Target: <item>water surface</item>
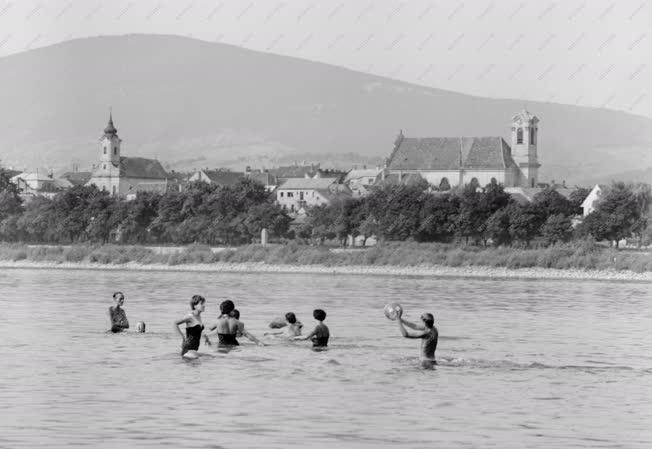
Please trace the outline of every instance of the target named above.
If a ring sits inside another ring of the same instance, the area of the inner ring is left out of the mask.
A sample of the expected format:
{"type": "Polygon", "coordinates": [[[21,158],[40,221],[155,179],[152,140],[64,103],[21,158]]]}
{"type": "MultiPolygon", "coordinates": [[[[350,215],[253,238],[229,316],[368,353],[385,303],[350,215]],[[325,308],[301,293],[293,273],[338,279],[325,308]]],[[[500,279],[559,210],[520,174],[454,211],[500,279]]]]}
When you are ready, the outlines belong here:
{"type": "Polygon", "coordinates": [[[0,274],[0,305],[4,318],[0,333],[0,428],[0,447],[16,448],[95,447],[195,447],[199,448],[300,447],[393,447],[400,448],[447,447],[547,448],[598,447],[652,448],[652,301],[649,283],[409,278],[324,275],[247,274],[4,269],[0,274]],[[325,308],[332,336],[328,352],[314,353],[306,343],[284,343],[270,339],[267,348],[246,343],[226,355],[202,345],[205,356],[191,363],[179,357],[180,339],[172,330],[172,321],[186,313],[191,295],[200,293],[208,299],[204,322],[216,319],[219,300],[233,298],[248,329],[261,338],[269,320],[293,310],[309,330],[313,327],[312,308],[325,308]],[[401,339],[396,324],[383,317],[382,307],[392,300],[403,304],[408,319],[417,319],[422,311],[434,312],[441,337],[437,354],[440,364],[435,370],[422,370],[418,363],[418,341],[401,339]],[[133,328],[139,319],[147,323],[148,333],[107,334],[107,310],[113,290],[125,291],[127,313],[133,328]]]}

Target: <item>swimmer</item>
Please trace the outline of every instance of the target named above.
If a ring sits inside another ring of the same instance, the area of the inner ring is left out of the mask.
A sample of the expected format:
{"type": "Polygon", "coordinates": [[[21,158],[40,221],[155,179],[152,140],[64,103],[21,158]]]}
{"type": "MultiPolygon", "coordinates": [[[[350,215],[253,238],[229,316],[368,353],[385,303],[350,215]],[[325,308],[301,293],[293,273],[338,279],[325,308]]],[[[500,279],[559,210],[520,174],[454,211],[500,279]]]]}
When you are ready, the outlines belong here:
{"type": "Polygon", "coordinates": [[[237,339],[238,326],[239,320],[230,314],[236,309],[232,300],[225,300],[220,305],[220,310],[221,314],[218,318],[216,324],[211,327],[209,332],[205,335],[206,344],[212,344],[208,338],[208,337],[216,333],[218,337],[218,346],[239,346],[237,339]]]}
{"type": "Polygon", "coordinates": [[[302,327],[303,327],[302,323],[297,320],[296,316],[293,312],[289,312],[285,314],[285,319],[286,323],[282,330],[277,332],[265,332],[264,335],[281,335],[285,338],[291,339],[297,336],[301,336],[302,327]]]}
{"type": "Polygon", "coordinates": [[[201,334],[204,327],[201,317],[201,313],[205,310],[205,298],[199,295],[194,295],[190,301],[191,312],[173,323],[176,330],[182,338],[182,346],[181,355],[190,358],[195,358],[198,356],[197,352],[199,348],[201,334]],[[179,326],[185,323],[185,335],[179,326]]]}
{"type": "Polygon", "coordinates": [[[326,312],[321,309],[315,309],[313,312],[313,316],[315,320],[319,321],[319,323],[312,332],[305,336],[298,336],[294,337],[294,340],[311,340],[313,344],[313,348],[326,348],[328,345],[329,335],[330,337],[329,329],[323,322],[326,317],[326,312]]]}
{"type": "Polygon", "coordinates": [[[397,312],[397,320],[400,331],[403,337],[422,340],[421,349],[421,359],[422,365],[436,365],[435,353],[438,341],[438,331],[434,324],[434,316],[428,312],[421,315],[422,324],[412,323],[402,318],[403,311],[399,309],[397,312]],[[409,327],[420,332],[411,332],[406,329],[405,326],[409,327]]]}
{"type": "Polygon", "coordinates": [[[114,305],[109,307],[109,316],[111,328],[110,327],[111,332],[116,333],[122,332],[124,330],[129,328],[129,323],[127,319],[125,311],[123,308],[125,298],[123,293],[118,291],[113,294],[114,305]]]}
{"type": "Polygon", "coordinates": [[[265,346],[265,344],[263,343],[254,336],[245,330],[245,326],[243,322],[240,321],[240,313],[236,308],[231,312],[231,316],[235,318],[238,321],[237,326],[236,336],[239,337],[243,337],[243,336],[247,338],[251,341],[260,346],[265,346]]]}

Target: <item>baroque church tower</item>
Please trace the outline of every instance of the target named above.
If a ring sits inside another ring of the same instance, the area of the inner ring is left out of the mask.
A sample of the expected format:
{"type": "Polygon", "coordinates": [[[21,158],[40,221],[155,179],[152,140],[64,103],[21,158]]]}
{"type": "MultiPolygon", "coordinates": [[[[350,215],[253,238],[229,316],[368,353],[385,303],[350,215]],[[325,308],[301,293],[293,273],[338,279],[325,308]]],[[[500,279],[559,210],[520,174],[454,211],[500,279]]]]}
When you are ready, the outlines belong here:
{"type": "Polygon", "coordinates": [[[538,161],[537,147],[538,133],[538,125],[539,119],[535,116],[530,114],[527,110],[523,109],[520,113],[514,116],[512,120],[511,139],[512,158],[519,168],[521,173],[521,178],[519,184],[523,187],[536,187],[538,180],[538,169],[541,165],[538,161]]]}
{"type": "Polygon", "coordinates": [[[112,119],[112,113],[110,113],[109,121],[104,131],[104,135],[100,138],[101,150],[100,159],[101,163],[110,163],[117,167],[120,162],[120,148],[121,140],[118,135],[112,119]]]}

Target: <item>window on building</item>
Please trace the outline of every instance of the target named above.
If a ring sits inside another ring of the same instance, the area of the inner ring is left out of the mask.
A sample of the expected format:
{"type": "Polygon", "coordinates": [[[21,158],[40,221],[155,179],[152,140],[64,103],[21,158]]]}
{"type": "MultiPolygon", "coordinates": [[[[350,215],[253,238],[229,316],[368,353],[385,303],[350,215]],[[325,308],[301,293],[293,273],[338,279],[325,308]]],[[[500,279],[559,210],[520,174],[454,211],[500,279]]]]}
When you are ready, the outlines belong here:
{"type": "Polygon", "coordinates": [[[315,192],[314,191],[310,193],[312,193],[311,197],[312,195],[313,199],[315,196],[315,192]]]}
{"type": "Polygon", "coordinates": [[[284,197],[284,192],[280,192],[280,197],[284,197]]]}
{"type": "Polygon", "coordinates": [[[530,128],[530,144],[534,145],[535,143],[535,128],[530,128]]]}
{"type": "Polygon", "coordinates": [[[113,152],[114,155],[117,155],[117,147],[114,147],[113,152]]]}
{"type": "Polygon", "coordinates": [[[295,211],[295,207],[293,203],[291,206],[291,211],[294,212],[295,211]]]}
{"type": "Polygon", "coordinates": [[[289,192],[287,193],[287,197],[288,197],[292,198],[293,196],[293,192],[289,192]]]}
{"type": "Polygon", "coordinates": [[[449,181],[447,177],[443,177],[440,182],[439,186],[439,190],[444,191],[450,190],[451,188],[449,181]]]}
{"type": "Polygon", "coordinates": [[[103,164],[103,169],[106,169],[107,168],[106,164],[103,164]]]}
{"type": "Polygon", "coordinates": [[[523,142],[523,130],[522,128],[518,128],[517,133],[517,144],[522,144],[523,142]]]}
{"type": "Polygon", "coordinates": [[[300,193],[300,200],[303,201],[304,199],[304,193],[302,190],[300,193]]]}
{"type": "Polygon", "coordinates": [[[116,193],[116,186],[114,186],[116,185],[112,186],[112,194],[115,195],[116,193]]]}
{"type": "Polygon", "coordinates": [[[107,148],[105,145],[103,148],[103,154],[107,154],[107,148]]]}

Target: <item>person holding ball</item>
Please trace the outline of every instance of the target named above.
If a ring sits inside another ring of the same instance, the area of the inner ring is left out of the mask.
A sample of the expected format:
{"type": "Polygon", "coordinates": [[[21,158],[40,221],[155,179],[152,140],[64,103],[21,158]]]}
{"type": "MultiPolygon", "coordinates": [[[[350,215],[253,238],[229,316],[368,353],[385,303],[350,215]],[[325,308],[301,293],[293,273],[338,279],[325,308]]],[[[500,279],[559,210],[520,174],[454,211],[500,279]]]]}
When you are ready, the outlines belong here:
{"type": "Polygon", "coordinates": [[[422,313],[421,318],[422,324],[412,323],[402,318],[402,309],[398,308],[396,311],[396,317],[400,331],[403,337],[422,340],[421,347],[421,358],[422,366],[427,367],[431,367],[436,364],[435,353],[438,341],[438,331],[434,324],[434,316],[430,313],[422,313]],[[408,331],[405,326],[417,331],[417,332],[408,331]]]}

